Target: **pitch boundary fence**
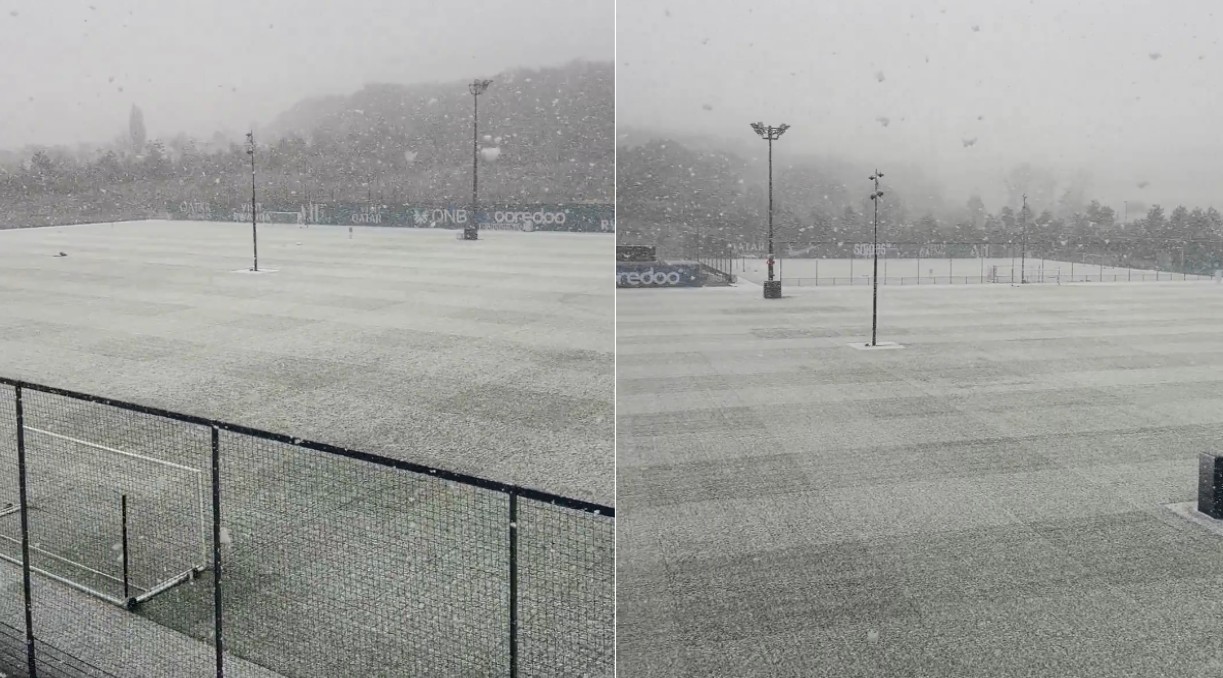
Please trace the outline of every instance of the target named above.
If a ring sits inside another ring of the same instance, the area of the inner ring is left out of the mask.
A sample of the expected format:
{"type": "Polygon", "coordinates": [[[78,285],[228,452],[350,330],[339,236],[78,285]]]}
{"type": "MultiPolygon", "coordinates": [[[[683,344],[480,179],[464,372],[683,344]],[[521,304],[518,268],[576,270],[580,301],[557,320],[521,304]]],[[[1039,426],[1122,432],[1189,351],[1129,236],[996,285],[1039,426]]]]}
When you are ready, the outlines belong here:
{"type": "MultiPolygon", "coordinates": [[[[1027,275],[1021,280],[1020,275],[999,274],[995,276],[944,275],[940,276],[879,276],[880,285],[1017,284],[1051,284],[1097,282],[1134,282],[1219,281],[1213,276],[1162,272],[1136,273],[1131,270],[1124,273],[1104,274],[1058,275],[1027,275]]],[[[785,277],[781,278],[787,286],[803,287],[826,286],[870,286],[872,281],[869,275],[851,277],[845,276],[810,277],[785,277]]]]}
{"type": "MultiPolygon", "coordinates": [[[[83,492],[72,468],[53,470],[75,483],[63,497],[47,493],[44,450],[25,433],[60,425],[59,438],[118,437],[131,443],[135,455],[185,455],[158,463],[198,466],[211,493],[206,518],[211,522],[207,548],[210,563],[148,597],[104,598],[125,615],[148,616],[152,627],[168,618],[193,618],[196,624],[165,631],[188,636],[212,649],[207,675],[222,676],[233,659],[284,676],[314,675],[319,666],[278,648],[310,649],[328,657],[328,675],[476,675],[487,676],[612,675],[614,662],[614,508],[590,502],[371,453],[27,381],[0,377],[0,408],[10,399],[12,418],[0,409],[0,465],[0,491],[17,494],[13,517],[18,518],[24,623],[0,621],[0,625],[24,633],[22,665],[13,665],[16,652],[0,652],[0,669],[31,677],[63,675],[60,665],[86,666],[88,675],[159,675],[128,650],[121,661],[97,636],[115,635],[106,622],[62,624],[46,635],[39,632],[61,612],[42,608],[33,590],[62,577],[42,578],[32,546],[52,538],[80,542],[79,527],[45,517],[83,492]],[[320,637],[285,629],[285,623],[309,610],[337,628],[320,637]],[[262,581],[294,582],[297,588],[280,583],[274,594],[257,591],[262,581]],[[286,609],[265,612],[269,599],[286,609]],[[230,643],[233,627],[247,638],[230,643]],[[369,562],[345,554],[374,553],[369,562]],[[333,636],[338,647],[318,646],[333,636]],[[370,590],[356,580],[386,587],[370,590]],[[370,653],[372,665],[357,665],[370,653]],[[272,619],[263,627],[252,617],[272,619]],[[317,502],[311,492],[328,493],[317,502]]],[[[129,565],[128,500],[122,493],[122,536],[110,558],[98,556],[99,569],[121,563],[125,581],[129,565]]],[[[156,554],[161,534],[152,528],[131,545],[156,554]]],[[[138,478],[144,485],[146,507],[166,488],[155,478],[138,478]]],[[[187,520],[163,506],[148,524],[171,525],[187,520]]],[[[81,515],[80,506],[70,505],[69,518],[81,515]]],[[[107,496],[126,491],[121,487],[106,487],[107,496]]],[[[101,516],[99,525],[114,525],[111,517],[101,516]]]]}

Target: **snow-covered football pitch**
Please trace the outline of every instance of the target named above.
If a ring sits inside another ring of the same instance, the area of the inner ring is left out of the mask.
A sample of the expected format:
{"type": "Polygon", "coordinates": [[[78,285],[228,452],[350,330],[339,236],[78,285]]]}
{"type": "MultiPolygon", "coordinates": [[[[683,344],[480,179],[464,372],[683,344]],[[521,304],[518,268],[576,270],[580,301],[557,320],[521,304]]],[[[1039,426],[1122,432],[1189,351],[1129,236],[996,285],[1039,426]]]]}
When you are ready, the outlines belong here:
{"type": "Polygon", "coordinates": [[[1211,675],[1219,671],[1220,634],[1208,620],[1223,601],[1223,539],[1169,509],[1197,498],[1198,454],[1223,446],[1223,287],[1209,282],[1091,283],[1052,285],[906,285],[879,289],[879,340],[900,343],[902,350],[858,350],[871,334],[871,287],[787,287],[781,300],[764,300],[759,284],[720,288],[623,290],[618,296],[618,668],[622,675],[838,676],[842,677],[1211,675]]]}
{"type": "MultiPolygon", "coordinates": [[[[484,232],[476,243],[458,240],[455,231],[259,224],[259,273],[253,272],[250,224],[146,221],[0,231],[0,375],[272,431],[603,504],[614,503],[614,290],[611,283],[611,241],[598,234],[484,232]]],[[[248,464],[257,478],[231,481],[227,505],[259,508],[260,487],[291,481],[293,502],[311,510],[285,514],[283,547],[232,569],[225,597],[232,652],[289,675],[451,667],[457,676],[484,662],[493,676],[505,651],[498,615],[506,554],[497,549],[501,504],[457,491],[455,502],[411,479],[305,454],[247,445],[228,456],[229,464],[248,464]],[[463,550],[485,554],[477,561],[418,550],[455,535],[488,533],[489,545],[474,538],[463,550]],[[472,607],[490,595],[490,613],[468,625],[471,610],[429,622],[428,615],[445,614],[455,595],[470,595],[472,607]],[[402,511],[414,498],[434,513],[414,518],[402,511]],[[409,576],[403,563],[422,558],[433,564],[409,576]],[[382,543],[382,533],[415,536],[416,542],[382,543]],[[335,521],[309,518],[323,508],[337,512],[335,521]],[[360,507],[397,512],[377,515],[360,507]]],[[[40,580],[36,624],[43,637],[125,675],[164,675],[164,664],[188,656],[206,667],[209,655],[165,627],[205,640],[211,629],[207,577],[148,602],[142,615],[120,614],[80,595],[68,596],[40,580]],[[149,651],[114,641],[127,635],[149,651]]],[[[591,618],[579,634],[610,642],[612,609],[586,609],[603,595],[599,572],[611,570],[612,534],[607,523],[579,527],[581,554],[556,543],[546,550],[524,538],[520,561],[557,595],[522,602],[524,633],[556,634],[558,642],[535,636],[532,646],[601,674],[605,655],[575,650],[557,616],[536,611],[574,605],[560,597],[577,590],[586,606],[573,619],[591,618]],[[557,557],[576,558],[591,570],[542,571],[557,557]]],[[[12,593],[2,617],[19,619],[19,580],[6,565],[0,574],[12,593]]]]}
{"type": "Polygon", "coordinates": [[[478,242],[456,240],[456,231],[365,227],[326,226],[259,224],[259,274],[252,274],[252,237],[250,224],[160,221],[0,230],[0,375],[217,419],[400,458],[601,503],[613,501],[614,290],[610,282],[611,241],[597,234],[483,232],[478,242]]]}

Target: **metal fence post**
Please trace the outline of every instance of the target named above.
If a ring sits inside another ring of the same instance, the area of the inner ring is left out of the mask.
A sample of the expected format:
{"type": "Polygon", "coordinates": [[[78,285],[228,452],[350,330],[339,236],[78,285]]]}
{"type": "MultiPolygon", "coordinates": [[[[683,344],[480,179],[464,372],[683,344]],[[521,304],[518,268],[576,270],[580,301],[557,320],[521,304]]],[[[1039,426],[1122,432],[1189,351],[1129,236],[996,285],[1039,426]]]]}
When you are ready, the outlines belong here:
{"type": "Polygon", "coordinates": [[[128,609],[134,607],[130,594],[129,562],[128,517],[127,494],[121,494],[121,537],[122,559],[123,597],[128,609]]]}
{"type": "Polygon", "coordinates": [[[32,616],[32,591],[30,561],[30,548],[28,510],[27,473],[24,428],[23,389],[19,383],[15,388],[15,400],[18,470],[21,533],[23,592],[25,620],[27,667],[30,678],[37,678],[38,674],[32,616]]]}
{"type": "Polygon", "coordinates": [[[211,430],[211,454],[213,526],[214,625],[216,677],[220,678],[224,677],[224,651],[222,627],[222,565],[220,545],[221,539],[220,451],[218,426],[212,425],[211,430]]]}
{"type": "Polygon", "coordinates": [[[517,539],[518,529],[517,494],[512,491],[509,495],[509,600],[510,622],[509,627],[510,639],[510,678],[517,678],[518,672],[518,647],[517,643],[518,629],[518,578],[517,555],[518,548],[517,539]]]}

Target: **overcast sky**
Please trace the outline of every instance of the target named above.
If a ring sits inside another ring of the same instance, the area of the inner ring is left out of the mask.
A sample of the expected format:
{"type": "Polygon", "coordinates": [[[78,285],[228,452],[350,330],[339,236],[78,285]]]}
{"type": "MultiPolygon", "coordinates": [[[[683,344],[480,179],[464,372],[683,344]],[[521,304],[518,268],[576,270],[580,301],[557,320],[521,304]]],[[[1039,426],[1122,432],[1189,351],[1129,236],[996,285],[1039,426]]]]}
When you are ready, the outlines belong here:
{"type": "Polygon", "coordinates": [[[1064,177],[1080,167],[1092,173],[1091,194],[1121,211],[1123,200],[1223,206],[1223,46],[1223,7],[1210,0],[1082,0],[936,1],[882,0],[754,0],[618,0],[617,109],[619,125],[737,138],[752,137],[749,121],[793,125],[774,149],[777,155],[807,151],[833,153],[868,164],[920,163],[948,183],[947,197],[958,203],[974,190],[992,195],[1006,170],[1022,161],[1057,169],[1064,177]]]}
{"type": "Polygon", "coordinates": [[[201,0],[0,0],[0,149],[36,144],[104,142],[126,132],[130,107],[135,103],[143,109],[150,138],[185,132],[207,138],[217,129],[244,130],[251,122],[266,123],[303,97],[354,92],[367,82],[426,82],[489,76],[508,68],[558,65],[576,58],[611,61],[614,53],[614,0],[201,0]]]}

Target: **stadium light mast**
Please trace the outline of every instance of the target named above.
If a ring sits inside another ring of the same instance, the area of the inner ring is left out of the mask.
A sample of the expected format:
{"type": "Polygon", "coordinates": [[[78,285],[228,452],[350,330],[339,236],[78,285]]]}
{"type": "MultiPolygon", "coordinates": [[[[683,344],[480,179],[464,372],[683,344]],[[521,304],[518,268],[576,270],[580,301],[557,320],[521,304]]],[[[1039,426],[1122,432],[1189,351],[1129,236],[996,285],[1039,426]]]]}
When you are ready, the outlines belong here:
{"type": "Polygon", "coordinates": [[[1027,198],[1026,193],[1023,196],[1023,203],[1021,211],[1021,220],[1022,225],[1021,230],[1021,284],[1026,284],[1026,269],[1025,265],[1026,259],[1026,235],[1027,213],[1027,198]]]}
{"type": "Polygon", "coordinates": [[[877,170],[868,179],[874,182],[874,190],[870,197],[874,205],[873,234],[873,249],[874,267],[872,279],[873,284],[872,303],[872,333],[871,346],[875,347],[877,343],[877,319],[878,275],[878,209],[879,201],[884,194],[879,188],[879,180],[885,175],[877,170]]]}
{"type": "Polygon", "coordinates": [[[468,85],[469,90],[473,97],[473,176],[471,210],[471,222],[464,228],[464,239],[471,240],[478,240],[478,224],[477,220],[478,200],[478,160],[479,148],[478,125],[478,98],[480,94],[484,93],[493,80],[488,79],[476,79],[468,85]]]}
{"type": "Polygon", "coordinates": [[[768,142],[768,243],[767,280],[764,286],[764,299],[781,298],[781,281],[774,279],[774,243],[773,210],[772,147],[772,142],[776,140],[789,128],[788,124],[782,124],[776,127],[767,126],[760,122],[751,123],[751,128],[760,136],[768,142]]]}
{"type": "Polygon", "coordinates": [[[247,133],[247,153],[250,157],[251,169],[251,198],[252,220],[253,258],[253,264],[252,271],[258,272],[257,239],[256,189],[255,146],[253,130],[247,133]]]}

